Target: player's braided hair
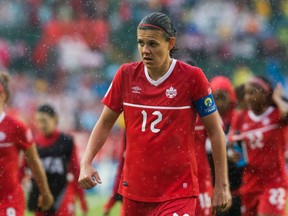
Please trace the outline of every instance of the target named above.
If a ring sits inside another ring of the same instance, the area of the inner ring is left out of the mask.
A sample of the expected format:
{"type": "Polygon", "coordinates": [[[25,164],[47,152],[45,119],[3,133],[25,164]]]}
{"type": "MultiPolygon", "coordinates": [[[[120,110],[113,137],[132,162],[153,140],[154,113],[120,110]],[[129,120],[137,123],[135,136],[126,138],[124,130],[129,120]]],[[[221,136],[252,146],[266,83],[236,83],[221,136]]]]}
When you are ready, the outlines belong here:
{"type": "Polygon", "coordinates": [[[0,84],[4,90],[5,94],[6,94],[6,98],[5,102],[7,103],[7,100],[8,102],[10,96],[9,83],[9,74],[6,72],[0,72],[0,84]]]}
{"type": "MultiPolygon", "coordinates": [[[[155,12],[148,15],[142,19],[138,26],[138,29],[145,30],[149,29],[150,30],[162,30],[164,37],[168,42],[171,37],[175,37],[176,35],[176,31],[174,28],[174,26],[170,18],[165,14],[159,12],[155,12]]],[[[176,47],[173,47],[170,51],[170,56],[172,57],[176,50],[177,51],[176,47]]]]}

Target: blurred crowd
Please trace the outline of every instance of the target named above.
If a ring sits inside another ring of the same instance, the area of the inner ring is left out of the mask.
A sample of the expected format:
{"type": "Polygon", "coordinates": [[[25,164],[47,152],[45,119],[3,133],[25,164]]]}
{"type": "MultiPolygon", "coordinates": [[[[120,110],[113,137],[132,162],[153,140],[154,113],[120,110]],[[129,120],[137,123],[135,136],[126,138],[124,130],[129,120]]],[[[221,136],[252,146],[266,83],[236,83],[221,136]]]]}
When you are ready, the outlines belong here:
{"type": "Polygon", "coordinates": [[[285,73],[285,60],[288,56],[287,48],[288,36],[288,0],[261,0],[257,1],[239,0],[230,1],[226,0],[217,1],[209,0],[81,0],[64,1],[60,0],[0,0],[0,64],[3,70],[8,69],[13,76],[12,83],[13,98],[10,102],[12,107],[21,112],[24,118],[29,119],[39,104],[46,102],[53,104],[61,115],[60,122],[60,128],[65,131],[90,131],[99,117],[99,113],[102,108],[101,101],[119,65],[124,62],[139,60],[136,41],[136,29],[139,22],[145,15],[152,11],[160,11],[168,14],[173,19],[177,33],[177,45],[179,50],[175,57],[182,59],[189,57],[194,59],[197,65],[201,66],[210,78],[214,75],[228,75],[233,79],[235,85],[240,85],[253,73],[269,73],[275,81],[283,80],[281,73],[285,73]]]}

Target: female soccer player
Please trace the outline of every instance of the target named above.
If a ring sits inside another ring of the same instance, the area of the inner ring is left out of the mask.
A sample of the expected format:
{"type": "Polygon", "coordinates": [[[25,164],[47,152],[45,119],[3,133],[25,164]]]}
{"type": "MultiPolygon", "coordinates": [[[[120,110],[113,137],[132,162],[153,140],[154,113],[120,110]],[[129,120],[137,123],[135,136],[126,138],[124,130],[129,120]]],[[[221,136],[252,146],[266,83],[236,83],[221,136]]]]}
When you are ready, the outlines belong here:
{"type": "Polygon", "coordinates": [[[24,194],[19,181],[19,154],[20,150],[24,150],[25,157],[30,167],[39,191],[41,192],[36,204],[40,209],[47,210],[53,205],[53,197],[50,192],[44,170],[39,159],[35,145],[34,145],[31,131],[22,123],[12,117],[5,114],[4,109],[10,95],[8,84],[9,84],[9,77],[7,73],[1,72],[0,75],[0,216],[24,216],[25,204],[24,194]]]}
{"type": "Polygon", "coordinates": [[[288,103],[282,100],[281,87],[277,86],[274,92],[269,82],[264,77],[253,77],[245,86],[245,99],[248,106],[248,110],[244,111],[233,120],[232,127],[233,134],[231,141],[244,141],[246,145],[248,158],[248,164],[244,170],[242,184],[240,190],[242,197],[242,216],[282,216],[286,215],[287,181],[285,166],[285,159],[284,155],[285,149],[284,129],[288,122],[288,103]]]}
{"type": "MultiPolygon", "coordinates": [[[[224,132],[228,135],[231,124],[233,118],[236,114],[235,110],[236,104],[236,97],[235,93],[234,88],[231,82],[228,77],[222,76],[216,76],[211,79],[210,83],[212,87],[213,91],[213,95],[215,99],[215,102],[223,123],[224,132]]],[[[229,210],[223,213],[219,213],[218,216],[241,216],[241,198],[239,192],[241,182],[242,174],[242,167],[237,166],[232,160],[228,160],[228,168],[230,188],[232,195],[232,205],[229,210]]],[[[211,163],[212,165],[212,156],[210,158],[211,163]]]]}
{"type": "Polygon", "coordinates": [[[58,119],[57,114],[52,106],[48,105],[41,105],[37,110],[35,117],[36,121],[36,126],[38,130],[38,133],[35,139],[40,157],[48,178],[49,186],[55,199],[55,204],[47,211],[42,211],[36,207],[36,202],[38,195],[38,191],[33,180],[32,183],[32,191],[31,189],[28,205],[30,210],[36,210],[36,215],[39,216],[53,216],[71,216],[75,215],[75,198],[77,194],[82,204],[84,212],[87,212],[87,206],[85,201],[83,189],[78,186],[77,179],[80,168],[76,153],[76,148],[73,141],[73,138],[57,130],[57,125],[58,119]],[[70,183],[66,182],[70,180],[70,183]]]}
{"type": "Polygon", "coordinates": [[[228,184],[225,139],[220,120],[211,92],[211,88],[205,76],[200,68],[194,67],[172,58],[172,54],[175,50],[176,32],[170,19],[164,13],[152,13],[142,19],[137,29],[138,50],[143,61],[125,64],[120,67],[103,101],[105,107],[91,134],[86,151],[81,162],[81,168],[79,182],[82,187],[88,189],[102,182],[98,173],[91,165],[92,160],[104,143],[113,125],[120,113],[124,112],[127,142],[125,163],[119,191],[123,196],[122,215],[190,215],[194,215],[196,202],[198,194],[197,167],[194,151],[194,132],[196,115],[199,114],[212,142],[217,176],[212,200],[213,210],[222,210],[226,208],[231,198],[228,184]]]}

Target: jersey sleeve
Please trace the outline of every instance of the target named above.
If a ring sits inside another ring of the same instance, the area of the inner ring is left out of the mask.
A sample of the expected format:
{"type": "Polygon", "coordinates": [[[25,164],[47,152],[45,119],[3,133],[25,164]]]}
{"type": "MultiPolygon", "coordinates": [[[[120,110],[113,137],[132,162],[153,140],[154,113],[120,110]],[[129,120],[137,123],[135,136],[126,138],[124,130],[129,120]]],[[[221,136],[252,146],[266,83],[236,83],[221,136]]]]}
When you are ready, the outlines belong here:
{"type": "Polygon", "coordinates": [[[34,142],[33,136],[31,130],[25,125],[21,123],[18,123],[17,129],[16,132],[16,141],[18,146],[23,149],[27,149],[27,148],[31,147],[34,142]]]}
{"type": "Polygon", "coordinates": [[[212,90],[210,85],[206,77],[200,68],[196,68],[195,73],[194,75],[193,73],[193,82],[191,85],[194,89],[190,92],[193,92],[192,97],[192,101],[194,106],[200,117],[204,117],[209,115],[215,112],[217,109],[212,93],[212,90]]]}
{"type": "Polygon", "coordinates": [[[117,72],[113,80],[110,85],[109,90],[108,88],[107,92],[102,101],[102,103],[114,111],[118,113],[121,113],[123,110],[122,90],[122,74],[123,66],[121,66],[117,72]]]}

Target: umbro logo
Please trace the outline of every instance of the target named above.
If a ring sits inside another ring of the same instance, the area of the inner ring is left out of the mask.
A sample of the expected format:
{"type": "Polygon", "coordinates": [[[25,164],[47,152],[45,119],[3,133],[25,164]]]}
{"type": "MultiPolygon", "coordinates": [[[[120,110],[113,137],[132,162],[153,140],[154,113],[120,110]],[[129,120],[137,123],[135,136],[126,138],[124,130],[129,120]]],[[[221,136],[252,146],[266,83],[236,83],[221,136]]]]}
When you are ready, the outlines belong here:
{"type": "Polygon", "coordinates": [[[166,89],[166,95],[168,98],[172,98],[176,97],[177,93],[177,90],[175,89],[171,86],[169,89],[166,89]]]}
{"type": "Polygon", "coordinates": [[[135,93],[140,94],[140,93],[142,89],[138,86],[134,86],[133,88],[132,86],[132,93],[135,93]]]}

